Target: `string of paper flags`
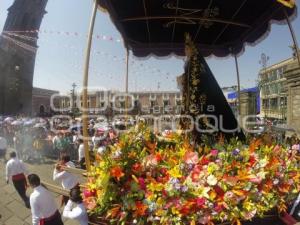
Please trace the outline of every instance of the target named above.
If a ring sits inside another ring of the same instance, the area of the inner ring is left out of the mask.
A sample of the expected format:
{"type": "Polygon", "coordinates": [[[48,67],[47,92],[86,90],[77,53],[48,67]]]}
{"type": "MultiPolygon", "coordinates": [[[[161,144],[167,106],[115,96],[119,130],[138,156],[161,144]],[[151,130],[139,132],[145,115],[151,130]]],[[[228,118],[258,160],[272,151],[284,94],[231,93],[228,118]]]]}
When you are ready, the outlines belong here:
{"type": "MultiPolygon", "coordinates": [[[[7,31],[3,31],[3,33],[8,34],[40,34],[59,35],[63,35],[72,37],[87,37],[87,35],[86,34],[82,34],[78,32],[62,31],[44,30],[5,30],[7,31]]],[[[122,42],[121,38],[114,38],[113,36],[97,34],[94,34],[93,37],[94,38],[101,40],[109,41],[114,42],[120,43],[122,42]]]]}

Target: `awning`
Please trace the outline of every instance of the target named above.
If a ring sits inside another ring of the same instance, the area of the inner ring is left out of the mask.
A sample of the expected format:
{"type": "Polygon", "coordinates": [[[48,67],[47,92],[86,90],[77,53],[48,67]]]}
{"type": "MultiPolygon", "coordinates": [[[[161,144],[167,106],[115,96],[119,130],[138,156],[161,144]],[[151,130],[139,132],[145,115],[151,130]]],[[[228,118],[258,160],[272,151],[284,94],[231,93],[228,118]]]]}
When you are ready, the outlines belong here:
{"type": "MultiPolygon", "coordinates": [[[[145,57],[153,54],[157,56],[167,56],[171,54],[175,54],[180,56],[184,56],[184,34],[189,33],[201,51],[202,56],[212,55],[223,57],[232,54],[240,54],[244,49],[245,44],[253,45],[266,37],[270,30],[270,26],[272,22],[279,23],[285,23],[285,11],[289,17],[293,17],[296,13],[296,7],[292,8],[287,7],[275,0],[232,0],[228,1],[222,0],[128,0],[124,1],[116,0],[99,0],[100,6],[108,11],[114,24],[120,32],[124,39],[125,43],[135,56],[141,57],[145,57]]],[[[283,2],[290,2],[286,0],[283,2]]]]}

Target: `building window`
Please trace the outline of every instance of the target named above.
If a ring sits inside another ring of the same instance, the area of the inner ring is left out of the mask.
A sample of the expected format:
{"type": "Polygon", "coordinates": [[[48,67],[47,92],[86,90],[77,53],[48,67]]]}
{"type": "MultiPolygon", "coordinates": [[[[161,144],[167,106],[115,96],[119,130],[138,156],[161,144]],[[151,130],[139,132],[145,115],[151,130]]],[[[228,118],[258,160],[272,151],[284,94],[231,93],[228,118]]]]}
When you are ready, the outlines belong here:
{"type": "Polygon", "coordinates": [[[138,105],[139,100],[135,100],[134,103],[134,107],[137,107],[138,105]]]}
{"type": "Polygon", "coordinates": [[[164,100],[164,104],[163,102],[164,106],[168,106],[169,105],[169,101],[168,100],[164,100]]]}

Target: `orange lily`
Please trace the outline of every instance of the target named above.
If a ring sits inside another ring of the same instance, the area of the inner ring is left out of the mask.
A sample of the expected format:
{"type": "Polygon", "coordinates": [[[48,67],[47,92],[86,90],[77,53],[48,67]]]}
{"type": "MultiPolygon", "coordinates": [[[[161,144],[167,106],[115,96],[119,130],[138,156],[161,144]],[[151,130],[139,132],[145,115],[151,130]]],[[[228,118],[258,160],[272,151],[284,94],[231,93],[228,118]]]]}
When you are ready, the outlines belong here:
{"type": "Polygon", "coordinates": [[[121,177],[122,177],[126,174],[124,174],[121,167],[120,166],[117,166],[113,167],[110,171],[111,176],[114,177],[119,181],[121,177]]]}

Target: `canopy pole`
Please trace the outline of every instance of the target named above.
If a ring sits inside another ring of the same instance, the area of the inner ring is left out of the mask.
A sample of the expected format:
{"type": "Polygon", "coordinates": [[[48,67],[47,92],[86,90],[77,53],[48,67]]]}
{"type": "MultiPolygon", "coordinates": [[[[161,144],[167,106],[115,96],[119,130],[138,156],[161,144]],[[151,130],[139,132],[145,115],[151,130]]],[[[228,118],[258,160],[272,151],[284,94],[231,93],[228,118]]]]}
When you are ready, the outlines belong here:
{"type": "Polygon", "coordinates": [[[290,32],[290,33],[292,37],[293,43],[296,49],[295,48],[296,54],[296,55],[298,62],[298,63],[300,67],[300,62],[299,49],[295,33],[287,13],[285,9],[284,8],[284,12],[286,19],[290,32]]]}
{"type": "Polygon", "coordinates": [[[238,63],[237,56],[238,55],[234,54],[235,61],[236,71],[237,78],[237,82],[238,92],[237,90],[238,98],[238,107],[237,107],[239,124],[241,125],[241,120],[240,115],[241,117],[240,113],[241,115],[241,103],[240,88],[240,79],[239,68],[238,63]]]}
{"type": "Polygon", "coordinates": [[[88,35],[86,50],[85,57],[84,71],[83,82],[83,110],[82,114],[83,128],[83,139],[85,155],[85,160],[87,171],[89,171],[90,167],[90,159],[89,154],[88,137],[89,139],[88,130],[88,106],[87,102],[88,88],[88,81],[89,71],[90,57],[92,41],[92,39],[96,17],[97,10],[98,4],[98,0],[94,0],[92,13],[91,15],[89,28],[88,35]]]}
{"type": "Polygon", "coordinates": [[[128,93],[128,80],[129,66],[129,51],[127,47],[126,48],[126,76],[125,80],[126,78],[125,85],[125,91],[127,95],[128,93]]]}
{"type": "Polygon", "coordinates": [[[128,87],[129,71],[129,51],[127,46],[126,49],[126,68],[125,83],[125,91],[126,95],[125,102],[125,110],[126,120],[127,118],[128,111],[127,113],[128,107],[128,87]]]}

